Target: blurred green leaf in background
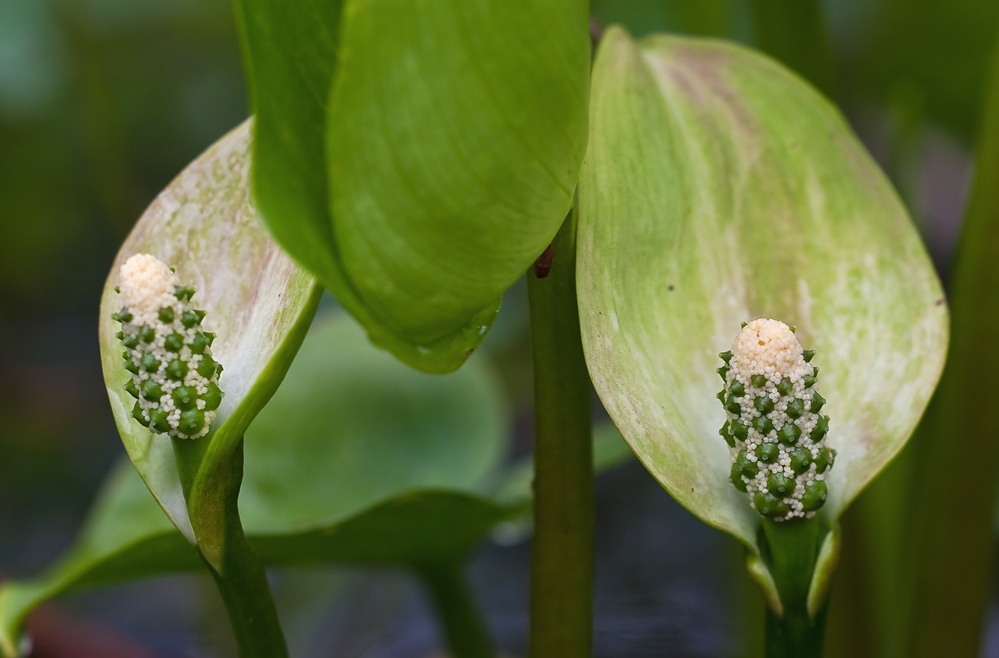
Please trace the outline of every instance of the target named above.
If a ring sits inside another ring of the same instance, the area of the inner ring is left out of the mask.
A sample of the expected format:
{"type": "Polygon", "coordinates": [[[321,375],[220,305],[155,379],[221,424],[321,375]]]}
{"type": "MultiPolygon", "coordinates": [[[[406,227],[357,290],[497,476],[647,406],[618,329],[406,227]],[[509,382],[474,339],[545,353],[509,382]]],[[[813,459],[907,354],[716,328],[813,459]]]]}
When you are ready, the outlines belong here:
{"type": "Polygon", "coordinates": [[[157,0],[90,0],[78,2],[11,0],[0,5],[0,368],[0,532],[0,570],[7,572],[36,568],[53,558],[79,519],[106,469],[122,453],[101,380],[97,336],[98,304],[107,269],[125,235],[148,203],[189,161],[247,115],[236,33],[228,1],[162,3],[157,0]]]}
{"type": "MultiPolygon", "coordinates": [[[[530,463],[523,463],[511,470],[503,467],[510,416],[494,373],[484,359],[475,359],[457,373],[444,377],[417,373],[369,344],[362,329],[341,310],[317,320],[280,390],[247,431],[245,472],[240,503],[241,518],[252,545],[265,563],[276,566],[337,562],[404,565],[420,574],[442,568],[460,572],[470,552],[502,521],[524,524],[530,501],[530,463]]],[[[0,588],[0,646],[11,656],[25,615],[40,602],[68,591],[161,574],[203,569],[198,553],[164,515],[131,464],[123,460],[110,475],[75,548],[43,576],[31,581],[10,581],[0,588]]],[[[617,431],[607,425],[595,444],[595,467],[601,471],[619,464],[630,454],[617,431]]]]}
{"type": "Polygon", "coordinates": [[[976,133],[986,98],[985,91],[999,16],[999,5],[991,0],[955,0],[945,3],[928,0],[882,0],[869,6],[863,16],[867,24],[861,27],[867,38],[854,45],[855,50],[845,56],[843,81],[854,87],[855,93],[883,105],[890,105],[899,94],[916,96],[915,101],[921,103],[928,118],[970,142],[976,133]]]}
{"type": "MultiPolygon", "coordinates": [[[[468,553],[499,521],[524,512],[524,500],[514,497],[503,505],[490,498],[503,459],[508,417],[497,383],[485,364],[477,362],[446,378],[417,373],[370,345],[359,325],[341,312],[316,324],[283,386],[247,432],[244,482],[240,503],[242,521],[255,551],[269,566],[335,561],[404,564],[418,569],[444,563],[459,569],[468,553]]],[[[0,599],[3,652],[12,656],[24,615],[39,602],[67,590],[175,571],[204,568],[195,548],[174,529],[129,464],[121,464],[110,477],[75,550],[40,581],[5,584],[0,599]]]]}

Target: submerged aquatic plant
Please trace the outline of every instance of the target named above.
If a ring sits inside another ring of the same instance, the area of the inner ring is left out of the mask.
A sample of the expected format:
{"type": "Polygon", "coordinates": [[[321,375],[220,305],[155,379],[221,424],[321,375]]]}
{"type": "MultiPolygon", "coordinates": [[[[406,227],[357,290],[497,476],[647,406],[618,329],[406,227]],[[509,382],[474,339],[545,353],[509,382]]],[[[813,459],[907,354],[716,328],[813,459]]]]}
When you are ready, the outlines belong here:
{"type": "Polygon", "coordinates": [[[719,354],[726,364],[717,370],[725,382],[725,387],[719,394],[728,418],[720,433],[729,445],[733,463],[730,478],[736,489],[747,494],[756,512],[778,521],[813,517],[826,501],[828,490],[825,479],[836,453],[824,445],[829,429],[829,416],[819,415],[826,401],[816,389],[817,368],[810,364],[815,351],[803,350],[792,329],[782,322],[770,319],[758,319],[744,325],[730,351],[719,354]]]}

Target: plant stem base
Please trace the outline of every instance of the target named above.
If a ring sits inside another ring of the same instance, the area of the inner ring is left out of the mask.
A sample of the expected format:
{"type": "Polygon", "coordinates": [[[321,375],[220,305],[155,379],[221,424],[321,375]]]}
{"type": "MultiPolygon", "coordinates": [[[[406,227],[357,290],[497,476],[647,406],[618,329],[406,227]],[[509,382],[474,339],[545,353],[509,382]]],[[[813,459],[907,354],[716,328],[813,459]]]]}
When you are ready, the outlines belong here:
{"type": "Polygon", "coordinates": [[[529,656],[533,658],[590,658],[592,641],[593,524],[593,478],[590,382],[582,350],[575,284],[575,243],[576,213],[575,209],[563,224],[550,249],[528,276],[535,389],[535,456],[534,503],[535,531],[532,547],[529,656]]]}
{"type": "Polygon", "coordinates": [[[203,498],[192,492],[192,484],[207,447],[207,440],[189,441],[175,438],[174,446],[185,495],[192,517],[199,540],[199,549],[223,599],[237,643],[240,658],[288,658],[288,653],[263,564],[253,551],[242,528],[237,503],[243,472],[244,455],[242,440],[214,474],[203,498]]]}
{"type": "Polygon", "coordinates": [[[768,607],[766,611],[765,632],[765,654],[767,658],[821,658],[823,646],[825,617],[825,605],[813,621],[807,610],[808,594],[821,542],[820,526],[817,518],[776,522],[769,519],[763,520],[763,538],[764,558],[777,587],[783,607],[783,614],[780,618],[768,607]]]}
{"type": "Polygon", "coordinates": [[[784,618],[778,618],[768,607],[766,611],[765,628],[765,654],[767,658],[822,658],[824,642],[825,609],[819,614],[814,622],[808,617],[807,612],[800,614],[796,611],[785,611],[784,618]]]}
{"type": "Polygon", "coordinates": [[[417,567],[417,571],[423,578],[433,598],[436,609],[443,625],[451,655],[455,658],[496,658],[496,653],[487,625],[470,589],[463,572],[464,561],[461,557],[456,559],[417,567]]]}

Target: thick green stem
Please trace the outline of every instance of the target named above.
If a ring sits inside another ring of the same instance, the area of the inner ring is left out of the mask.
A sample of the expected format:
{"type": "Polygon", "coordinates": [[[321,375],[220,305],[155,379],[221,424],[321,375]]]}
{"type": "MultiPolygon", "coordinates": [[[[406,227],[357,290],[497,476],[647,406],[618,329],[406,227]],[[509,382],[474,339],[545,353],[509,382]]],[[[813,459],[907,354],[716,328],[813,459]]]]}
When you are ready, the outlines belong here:
{"type": "MultiPolygon", "coordinates": [[[[264,567],[251,548],[242,529],[237,503],[243,472],[243,444],[241,440],[232,455],[218,463],[206,491],[211,492],[211,500],[198,500],[191,514],[203,559],[213,577],[224,602],[237,643],[241,658],[287,658],[288,654],[264,567]],[[206,536],[211,536],[211,541],[203,542],[206,536]]],[[[174,442],[186,496],[190,489],[191,473],[204,449],[190,441],[178,440],[174,442]]]]}
{"type": "Polygon", "coordinates": [[[464,577],[462,559],[456,559],[429,565],[419,565],[417,570],[426,582],[445,633],[452,658],[495,658],[495,649],[485,620],[464,577]]]}
{"type": "Polygon", "coordinates": [[[575,209],[555,237],[549,262],[543,256],[528,277],[535,389],[535,458],[534,507],[535,529],[532,558],[529,655],[533,658],[589,658],[592,641],[593,526],[593,480],[590,384],[582,350],[575,287],[575,244],[576,214],[575,209]],[[550,273],[542,279],[538,277],[550,263],[550,273]]]}
{"type": "Polygon", "coordinates": [[[771,610],[767,607],[765,627],[765,658],[821,658],[823,652],[825,609],[821,611],[814,622],[804,613],[785,611],[783,618],[777,618],[771,610]]]}
{"type": "Polygon", "coordinates": [[[764,557],[779,592],[784,613],[779,617],[768,608],[766,614],[766,632],[765,655],[769,658],[820,658],[822,654],[825,616],[824,608],[812,621],[807,609],[808,592],[815,566],[820,544],[819,521],[814,518],[776,522],[765,518],[763,522],[764,535],[766,539],[764,557]]]}
{"type": "Polygon", "coordinates": [[[757,44],[761,49],[780,61],[813,84],[828,97],[833,98],[837,96],[835,69],[829,42],[826,31],[822,3],[818,0],[753,0],[752,7],[757,44]]]}

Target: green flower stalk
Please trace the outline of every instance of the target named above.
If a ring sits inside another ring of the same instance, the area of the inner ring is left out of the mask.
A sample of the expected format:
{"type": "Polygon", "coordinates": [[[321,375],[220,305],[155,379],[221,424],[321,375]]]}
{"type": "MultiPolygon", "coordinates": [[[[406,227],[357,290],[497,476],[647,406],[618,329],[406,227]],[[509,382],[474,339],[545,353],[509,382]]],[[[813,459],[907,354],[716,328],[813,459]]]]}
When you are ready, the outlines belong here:
{"type": "Polygon", "coordinates": [[[757,512],[776,521],[786,521],[797,517],[812,518],[828,497],[826,477],[836,454],[824,444],[829,430],[829,417],[819,414],[826,401],[815,388],[819,369],[810,364],[815,352],[802,348],[792,329],[782,322],[770,319],[757,319],[743,326],[730,351],[719,354],[726,363],[718,371],[726,385],[718,395],[728,417],[720,433],[729,445],[732,461],[730,480],[738,490],[747,494],[757,512]]]}
{"type": "Polygon", "coordinates": [[[132,375],[123,388],[136,400],[132,413],[134,419],[154,432],[182,439],[197,439],[208,434],[223,395],[217,381],[223,369],[213,358],[211,348],[215,335],[202,329],[202,323],[206,314],[192,303],[194,288],[181,285],[175,273],[165,264],[150,254],[140,253],[130,257],[120,269],[120,287],[121,310],[111,317],[123,325],[117,336],[126,349],[123,354],[125,367],[132,375]]]}

